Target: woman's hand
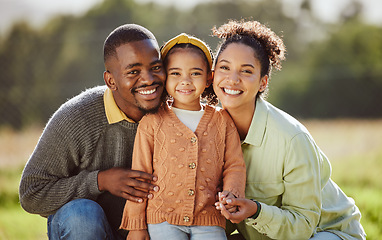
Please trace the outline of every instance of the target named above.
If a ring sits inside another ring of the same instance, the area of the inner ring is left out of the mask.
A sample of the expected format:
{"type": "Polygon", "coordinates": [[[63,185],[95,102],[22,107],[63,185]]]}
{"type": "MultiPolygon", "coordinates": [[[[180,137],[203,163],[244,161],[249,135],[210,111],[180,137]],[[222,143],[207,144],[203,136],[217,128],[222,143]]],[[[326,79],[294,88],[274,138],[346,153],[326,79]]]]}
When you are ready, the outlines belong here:
{"type": "Polygon", "coordinates": [[[219,202],[215,203],[216,209],[219,210],[224,217],[229,220],[233,223],[239,223],[245,219],[253,215],[257,212],[257,204],[253,201],[248,199],[242,198],[228,198],[228,196],[225,200],[226,204],[226,207],[223,203],[219,202]],[[234,207],[238,210],[234,212],[231,212],[227,209],[234,207]]]}

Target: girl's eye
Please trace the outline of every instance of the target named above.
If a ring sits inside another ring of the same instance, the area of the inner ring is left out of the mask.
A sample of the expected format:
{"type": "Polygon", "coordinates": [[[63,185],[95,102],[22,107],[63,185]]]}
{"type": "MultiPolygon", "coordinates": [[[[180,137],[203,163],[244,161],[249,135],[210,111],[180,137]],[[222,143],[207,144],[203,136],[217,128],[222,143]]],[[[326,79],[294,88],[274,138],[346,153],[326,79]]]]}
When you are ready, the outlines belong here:
{"type": "Polygon", "coordinates": [[[220,66],[220,69],[225,70],[229,70],[229,68],[228,67],[223,65],[224,66],[220,66]]]}
{"type": "Polygon", "coordinates": [[[168,75],[172,75],[176,76],[181,75],[177,72],[172,72],[168,75]]]}
{"type": "Polygon", "coordinates": [[[250,70],[243,70],[244,73],[252,74],[252,71],[250,70]]]}
{"type": "Polygon", "coordinates": [[[195,72],[190,75],[195,76],[203,75],[199,72],[195,72]]]}

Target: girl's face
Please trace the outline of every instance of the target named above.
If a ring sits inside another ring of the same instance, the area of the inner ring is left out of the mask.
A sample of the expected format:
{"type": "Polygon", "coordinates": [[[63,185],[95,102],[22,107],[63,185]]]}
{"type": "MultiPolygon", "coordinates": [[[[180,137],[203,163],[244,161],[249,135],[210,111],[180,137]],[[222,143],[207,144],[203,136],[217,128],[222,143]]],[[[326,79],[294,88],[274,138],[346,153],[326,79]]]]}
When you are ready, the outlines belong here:
{"type": "Polygon", "coordinates": [[[265,90],[268,80],[268,76],[261,77],[260,73],[261,69],[260,62],[255,56],[254,50],[249,46],[239,43],[231,43],[220,54],[217,60],[215,68],[213,86],[216,94],[223,106],[226,110],[249,109],[254,110],[255,106],[257,92],[265,90]]]}
{"type": "Polygon", "coordinates": [[[174,98],[173,106],[177,108],[196,111],[201,109],[200,102],[200,97],[201,95],[209,84],[211,76],[207,70],[207,64],[202,56],[194,50],[190,49],[183,49],[179,48],[174,50],[168,57],[166,69],[167,73],[166,89],[169,95],[170,95],[174,98]]]}

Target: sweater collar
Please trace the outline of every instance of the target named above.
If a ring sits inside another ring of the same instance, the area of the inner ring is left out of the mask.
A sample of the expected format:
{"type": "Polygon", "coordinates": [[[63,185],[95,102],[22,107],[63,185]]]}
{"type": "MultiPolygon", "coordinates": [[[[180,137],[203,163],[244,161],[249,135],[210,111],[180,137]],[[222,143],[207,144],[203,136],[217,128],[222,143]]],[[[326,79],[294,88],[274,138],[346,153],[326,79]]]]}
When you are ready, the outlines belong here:
{"type": "Polygon", "coordinates": [[[104,97],[103,95],[105,110],[107,119],[109,124],[111,124],[119,122],[125,120],[132,123],[136,123],[132,119],[128,118],[124,112],[118,107],[114,99],[112,92],[109,88],[107,88],[104,93],[104,97]]]}
{"type": "Polygon", "coordinates": [[[265,100],[264,100],[260,97],[259,97],[256,102],[256,106],[254,115],[247,135],[244,141],[242,142],[245,143],[250,144],[256,146],[260,146],[263,140],[265,133],[267,123],[268,115],[268,107],[265,100]]]}

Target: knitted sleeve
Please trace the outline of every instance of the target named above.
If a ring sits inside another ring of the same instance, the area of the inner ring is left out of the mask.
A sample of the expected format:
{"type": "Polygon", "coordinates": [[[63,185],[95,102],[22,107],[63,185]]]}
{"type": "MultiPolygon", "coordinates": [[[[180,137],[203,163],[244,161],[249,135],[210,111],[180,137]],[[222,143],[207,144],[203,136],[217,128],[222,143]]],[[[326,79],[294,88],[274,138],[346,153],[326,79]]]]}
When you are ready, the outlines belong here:
{"type": "MultiPolygon", "coordinates": [[[[153,173],[153,167],[152,165],[154,149],[154,131],[153,131],[155,123],[155,115],[151,114],[143,117],[139,124],[136,135],[134,145],[132,167],[133,170],[138,170],[143,171],[149,173],[153,173]]],[[[147,200],[145,199],[143,203],[139,203],[130,201],[126,201],[120,228],[128,230],[138,230],[147,229],[146,214],[147,200]]]]}
{"type": "MultiPolygon", "coordinates": [[[[31,213],[39,214],[46,217],[52,214],[62,206],[71,200],[78,198],[82,198],[95,199],[101,193],[98,189],[97,178],[98,171],[79,170],[81,163],[81,155],[87,153],[87,149],[91,148],[91,143],[80,143],[78,136],[83,135],[90,139],[92,135],[99,135],[99,131],[93,131],[89,128],[82,129],[84,120],[79,119],[84,115],[75,113],[80,111],[78,105],[76,108],[67,105],[75,104],[64,104],[53,116],[48,123],[36,147],[24,169],[20,183],[19,194],[21,206],[27,211],[31,213]]],[[[95,118],[101,114],[103,105],[94,103],[91,107],[92,115],[95,118]]],[[[87,122],[88,125],[94,126],[98,123],[92,122],[87,122]]]]}
{"type": "Polygon", "coordinates": [[[223,190],[229,191],[238,197],[245,197],[246,170],[246,168],[241,148],[240,138],[234,123],[226,111],[222,111],[223,116],[226,130],[225,145],[225,150],[223,172],[223,190]]]}

